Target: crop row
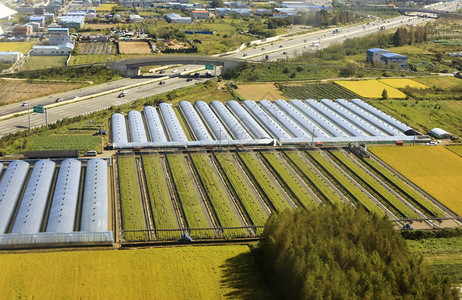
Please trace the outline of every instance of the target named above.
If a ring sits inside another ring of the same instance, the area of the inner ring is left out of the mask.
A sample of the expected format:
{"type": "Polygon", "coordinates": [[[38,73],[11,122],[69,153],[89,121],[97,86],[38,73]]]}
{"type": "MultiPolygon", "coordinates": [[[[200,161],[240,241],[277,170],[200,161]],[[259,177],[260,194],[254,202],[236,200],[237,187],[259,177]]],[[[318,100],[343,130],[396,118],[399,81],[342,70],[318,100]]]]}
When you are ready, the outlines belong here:
{"type": "Polygon", "coordinates": [[[359,96],[351,91],[336,84],[332,83],[321,83],[319,84],[310,84],[299,86],[284,86],[283,88],[284,92],[288,97],[296,99],[308,99],[308,98],[321,100],[325,98],[332,99],[340,99],[338,98],[349,99],[358,98],[359,96]]]}
{"type": "Polygon", "coordinates": [[[415,213],[401,201],[397,198],[388,190],[379,183],[356,164],[351,160],[343,153],[339,151],[331,151],[330,153],[340,162],[340,166],[343,166],[346,171],[356,178],[358,182],[362,183],[368,190],[372,190],[372,193],[377,197],[375,198],[384,200],[387,206],[391,206],[393,210],[401,215],[405,218],[418,218],[417,214],[415,213]]]}
{"type": "MultiPolygon", "coordinates": [[[[202,185],[221,226],[224,227],[241,227],[243,226],[238,217],[237,212],[226,192],[224,187],[221,182],[216,171],[214,170],[206,153],[192,153],[190,156],[202,185]]],[[[245,236],[245,233],[243,229],[230,229],[224,230],[223,235],[226,237],[241,236],[245,236]]]]}
{"type": "MultiPolygon", "coordinates": [[[[207,218],[207,211],[205,205],[202,201],[199,193],[196,188],[196,184],[192,175],[186,164],[183,154],[168,154],[166,157],[175,187],[176,192],[181,204],[187,223],[190,228],[208,228],[212,227],[207,218]]],[[[202,231],[197,233],[201,235],[201,237],[212,237],[212,231],[202,231]]],[[[192,232],[193,238],[194,236],[195,232],[192,232]]]]}
{"type": "Polygon", "coordinates": [[[424,210],[425,214],[436,217],[445,217],[444,213],[433,204],[427,199],[387,169],[379,163],[372,159],[363,159],[364,164],[381,178],[389,183],[399,192],[406,198],[413,203],[418,207],[424,210]]]}
{"type": "Polygon", "coordinates": [[[311,195],[299,179],[294,174],[293,170],[290,170],[286,164],[284,164],[282,158],[274,152],[261,152],[262,156],[274,171],[277,177],[287,188],[288,192],[293,194],[296,199],[306,208],[312,207],[317,204],[313,199],[311,195]]]}
{"type": "MultiPolygon", "coordinates": [[[[154,223],[157,230],[162,230],[177,229],[179,228],[171,197],[169,191],[161,158],[159,154],[142,155],[143,166],[149,198],[153,214],[154,223]]],[[[171,234],[166,235],[166,233],[161,231],[157,231],[157,238],[167,238],[171,237],[171,234]]]]}
{"type": "Polygon", "coordinates": [[[264,168],[262,164],[258,162],[257,158],[254,153],[250,152],[242,152],[237,153],[245,166],[247,170],[269,202],[274,208],[277,211],[282,211],[288,208],[292,207],[287,198],[284,194],[284,191],[276,185],[274,181],[270,178],[268,172],[264,168]]]}
{"type": "Polygon", "coordinates": [[[299,170],[299,174],[303,175],[303,177],[308,184],[313,187],[313,191],[317,192],[318,196],[323,199],[324,199],[333,204],[337,204],[344,203],[338,194],[334,192],[334,191],[312,168],[302,156],[300,152],[288,151],[284,151],[286,156],[292,164],[292,167],[299,170]]]}
{"type": "MultiPolygon", "coordinates": [[[[139,180],[136,167],[135,156],[131,155],[118,155],[118,173],[120,196],[122,219],[122,226],[123,230],[146,230],[146,224],[143,210],[139,180]]],[[[142,233],[141,232],[139,236],[130,235],[131,237],[135,238],[146,239],[146,233],[142,233]]]]}
{"type": "Polygon", "coordinates": [[[374,212],[382,216],[386,213],[381,209],[370,199],[355,185],[347,178],[332,164],[319,152],[310,152],[309,154],[312,159],[336,182],[340,185],[340,188],[344,189],[351,198],[358,202],[369,212],[374,212]]]}
{"type": "Polygon", "coordinates": [[[215,156],[225,176],[229,182],[231,188],[236,195],[254,226],[261,226],[265,224],[268,216],[265,210],[257,198],[257,194],[244,177],[243,173],[238,169],[237,162],[230,153],[215,153],[215,156]]]}

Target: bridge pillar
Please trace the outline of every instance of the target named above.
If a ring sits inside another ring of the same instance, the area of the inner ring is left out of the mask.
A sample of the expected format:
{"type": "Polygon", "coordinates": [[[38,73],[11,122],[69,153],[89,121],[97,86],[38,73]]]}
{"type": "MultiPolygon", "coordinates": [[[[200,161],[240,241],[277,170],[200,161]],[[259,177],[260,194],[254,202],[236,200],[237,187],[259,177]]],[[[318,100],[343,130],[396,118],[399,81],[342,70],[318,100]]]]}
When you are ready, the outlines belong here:
{"type": "Polygon", "coordinates": [[[110,68],[112,69],[110,70],[118,71],[122,76],[127,77],[135,77],[140,75],[140,68],[128,68],[127,65],[126,65],[122,63],[113,63],[110,68]]]}

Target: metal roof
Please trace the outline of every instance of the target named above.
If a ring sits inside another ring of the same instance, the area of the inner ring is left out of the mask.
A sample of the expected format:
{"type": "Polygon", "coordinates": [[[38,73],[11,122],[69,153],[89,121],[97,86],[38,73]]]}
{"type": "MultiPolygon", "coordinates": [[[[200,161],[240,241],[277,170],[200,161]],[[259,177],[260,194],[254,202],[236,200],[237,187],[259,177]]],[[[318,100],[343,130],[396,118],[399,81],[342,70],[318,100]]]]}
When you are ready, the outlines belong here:
{"type": "Polygon", "coordinates": [[[79,194],[80,179],[81,173],[81,162],[75,159],[67,159],[62,161],[60,167],[54,191],[46,229],[47,232],[73,232],[76,216],[77,203],[79,194]]]}

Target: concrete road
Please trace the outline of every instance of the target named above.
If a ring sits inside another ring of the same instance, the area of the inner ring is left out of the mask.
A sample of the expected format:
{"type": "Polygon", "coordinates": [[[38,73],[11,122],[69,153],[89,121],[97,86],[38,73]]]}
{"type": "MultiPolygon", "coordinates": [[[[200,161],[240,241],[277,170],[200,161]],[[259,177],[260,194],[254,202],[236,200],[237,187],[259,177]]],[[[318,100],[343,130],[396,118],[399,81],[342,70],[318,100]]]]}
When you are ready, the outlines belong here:
{"type": "MultiPolygon", "coordinates": [[[[125,97],[118,99],[119,92],[115,92],[107,94],[87,100],[79,101],[56,107],[52,107],[48,109],[48,122],[53,123],[59,120],[86,114],[97,111],[106,109],[110,107],[124,104],[135,100],[141,98],[166,92],[208,80],[204,78],[194,79],[188,83],[185,78],[178,78],[165,79],[165,84],[161,85],[157,82],[129,89],[125,97]]],[[[8,134],[23,130],[27,130],[28,126],[28,115],[26,114],[21,116],[4,120],[0,122],[0,137],[8,134]]],[[[45,114],[36,114],[30,113],[31,128],[45,126],[45,114]]]]}

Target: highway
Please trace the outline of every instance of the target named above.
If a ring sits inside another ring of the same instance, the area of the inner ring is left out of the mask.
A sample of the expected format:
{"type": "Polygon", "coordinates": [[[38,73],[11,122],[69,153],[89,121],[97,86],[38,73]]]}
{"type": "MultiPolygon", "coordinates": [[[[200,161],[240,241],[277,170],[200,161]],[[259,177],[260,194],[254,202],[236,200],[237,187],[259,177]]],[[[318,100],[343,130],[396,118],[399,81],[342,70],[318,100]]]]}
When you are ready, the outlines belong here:
{"type": "MultiPolygon", "coordinates": [[[[41,104],[49,106],[49,124],[65,118],[86,114],[129,102],[144,97],[169,91],[191,85],[206,79],[202,78],[187,82],[185,78],[178,78],[180,72],[190,72],[199,66],[176,66],[162,74],[156,74],[155,77],[126,78],[108,83],[39,98],[27,101],[32,106],[41,104]],[[163,79],[166,85],[159,85],[160,76],[169,76],[173,78],[163,79]],[[121,90],[128,90],[126,97],[122,98],[117,98],[121,90]],[[55,103],[57,97],[64,98],[63,102],[55,103]],[[175,68],[178,72],[172,73],[175,68]],[[80,98],[74,100],[76,96],[80,98]]],[[[378,19],[369,23],[345,27],[339,27],[340,32],[334,35],[332,29],[319,31],[303,35],[284,37],[277,41],[246,49],[238,53],[229,55],[229,57],[252,61],[265,60],[265,55],[269,55],[269,60],[274,60],[286,58],[306,50],[315,50],[327,47],[333,43],[340,43],[349,38],[354,38],[378,32],[384,25],[386,30],[405,25],[416,25],[429,20],[413,16],[400,16],[385,21],[378,19]],[[315,45],[319,41],[319,46],[315,45]]],[[[12,118],[12,114],[27,113],[27,107],[21,107],[21,102],[0,107],[0,118],[5,117],[0,122],[0,137],[4,135],[28,128],[28,119],[27,114],[12,118]]],[[[453,11],[459,8],[462,0],[456,0],[450,3],[439,3],[431,5],[431,9],[439,9],[447,11],[453,11]]],[[[44,115],[31,114],[31,127],[44,126],[44,115]]]]}

